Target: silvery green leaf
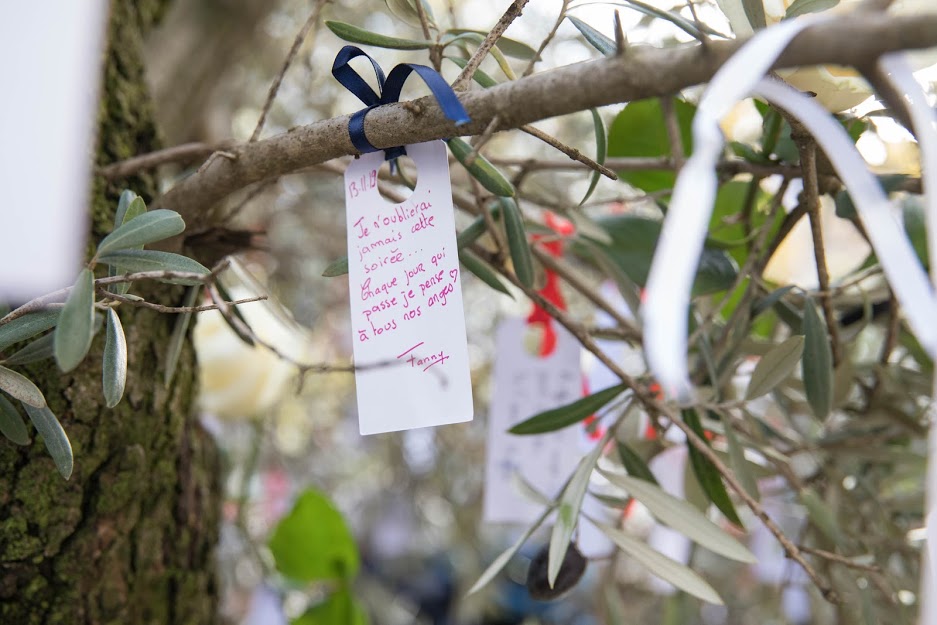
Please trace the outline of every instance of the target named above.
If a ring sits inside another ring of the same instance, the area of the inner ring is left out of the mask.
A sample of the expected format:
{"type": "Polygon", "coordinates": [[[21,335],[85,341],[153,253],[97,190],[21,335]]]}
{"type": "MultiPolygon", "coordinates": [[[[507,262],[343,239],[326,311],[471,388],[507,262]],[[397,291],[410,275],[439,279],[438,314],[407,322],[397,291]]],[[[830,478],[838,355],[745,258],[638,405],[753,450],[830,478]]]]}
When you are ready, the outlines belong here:
{"type": "Polygon", "coordinates": [[[47,404],[41,391],[27,378],[21,374],[5,367],[0,366],[0,389],[21,402],[37,407],[43,407],[47,404]]]}
{"type": "Polygon", "coordinates": [[[710,520],[694,506],[664,491],[660,487],[645,480],[630,476],[600,471],[611,483],[624,489],[633,497],[645,505],[658,520],[691,539],[698,544],[724,557],[744,563],[752,563],[756,561],[754,554],[710,520]]]}
{"type": "Polygon", "coordinates": [[[115,216],[114,225],[114,229],[118,228],[125,222],[132,218],[131,213],[136,215],[146,211],[145,204],[143,201],[136,193],[129,189],[125,189],[121,194],[115,216]],[[130,206],[134,206],[133,210],[130,206]]]}
{"type": "Polygon", "coordinates": [[[60,310],[55,309],[36,312],[27,314],[12,321],[0,326],[0,351],[20,341],[28,339],[55,326],[59,318],[60,310]]]}
{"type": "Polygon", "coordinates": [[[66,373],[72,370],[83,360],[89,349],[93,338],[94,302],[94,278],[90,269],[85,268],[80,274],[69,295],[58,321],[54,335],[54,353],[59,368],[66,373]]]}
{"type": "Polygon", "coordinates": [[[107,407],[111,408],[117,405],[122,397],[125,388],[127,369],[127,347],[124,332],[118,314],[112,307],[107,310],[106,337],[103,362],[103,390],[107,407]]]}
{"type": "Polygon", "coordinates": [[[746,393],[746,399],[754,399],[768,393],[791,374],[800,360],[804,349],[804,336],[794,335],[773,348],[760,359],[751,376],[746,393]]]}
{"type": "MultiPolygon", "coordinates": [[[[210,270],[194,260],[178,254],[153,250],[122,250],[99,255],[98,261],[118,267],[121,271],[130,272],[162,271],[190,273],[202,275],[208,275],[210,270]]],[[[168,279],[166,282],[186,284],[200,284],[198,280],[176,279],[168,279]]]]}
{"type": "Polygon", "coordinates": [[[577,524],[580,510],[592,472],[605,444],[599,442],[589,454],[581,459],[570,480],[564,489],[560,498],[557,513],[556,521],[552,531],[549,546],[548,569],[548,581],[551,587],[555,582],[563,562],[572,537],[573,532],[577,524]]]}
{"type": "Polygon", "coordinates": [[[618,50],[615,41],[581,20],[573,16],[566,16],[580,32],[589,44],[605,56],[614,56],[618,50]]]}
{"type": "Polygon", "coordinates": [[[823,420],[828,416],[832,408],[833,390],[833,378],[832,353],[826,326],[821,319],[812,298],[807,297],[805,302],[803,325],[805,340],[802,357],[802,375],[807,399],[813,413],[818,419],[823,420]]]}
{"type": "Polygon", "coordinates": [[[106,236],[98,245],[98,254],[103,254],[114,251],[135,248],[171,237],[184,231],[185,227],[184,221],[180,215],[174,211],[163,209],[158,209],[141,215],[125,223],[106,236]]]}
{"type": "Polygon", "coordinates": [[[676,561],[656,551],[641,541],[617,529],[601,524],[597,524],[600,530],[608,536],[620,549],[646,568],[653,574],[676,587],[707,602],[719,605],[724,603],[712,586],[692,570],[676,561]]]}
{"type": "Polygon", "coordinates": [[[57,469],[65,479],[69,479],[73,470],[73,453],[68,437],[57,418],[47,406],[36,407],[23,403],[24,407],[34,425],[41,436],[48,451],[52,457],[57,469]]]}
{"type": "Polygon", "coordinates": [[[508,562],[520,549],[523,545],[543,522],[552,510],[552,508],[547,508],[540,516],[513,545],[499,555],[482,574],[466,594],[470,595],[476,592],[485,586],[505,567],[508,562]]]}
{"type": "Polygon", "coordinates": [[[49,333],[31,342],[3,361],[5,364],[18,366],[33,363],[44,359],[53,357],[54,353],[54,333],[49,333]]]}
{"type": "Polygon", "coordinates": [[[30,441],[26,426],[21,416],[12,403],[8,400],[4,396],[0,395],[0,432],[9,440],[18,445],[27,445],[30,441]]]}
{"type": "Polygon", "coordinates": [[[731,468],[747,493],[757,501],[760,499],[760,492],[758,488],[757,482],[751,471],[750,463],[746,460],[743,447],[739,441],[734,429],[730,423],[724,422],[724,431],[727,443],[731,468]]]}

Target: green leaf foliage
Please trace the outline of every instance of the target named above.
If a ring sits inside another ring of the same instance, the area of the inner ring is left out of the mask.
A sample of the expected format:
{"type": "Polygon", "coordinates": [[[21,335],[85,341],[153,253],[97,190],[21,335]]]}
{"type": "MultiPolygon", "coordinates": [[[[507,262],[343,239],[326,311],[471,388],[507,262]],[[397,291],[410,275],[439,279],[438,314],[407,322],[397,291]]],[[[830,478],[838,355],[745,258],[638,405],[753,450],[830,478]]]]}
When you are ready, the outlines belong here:
{"type": "Polygon", "coordinates": [[[658,486],[642,479],[599,470],[612,483],[628,492],[630,496],[643,503],[655,518],[709,550],[730,559],[751,564],[757,560],[748,549],[711,521],[701,512],[691,504],[664,491],[658,486]]]}
{"type": "Polygon", "coordinates": [[[60,311],[55,309],[29,313],[0,326],[0,351],[16,343],[33,337],[55,326],[58,322],[60,311]]]}
{"type": "MultiPolygon", "coordinates": [[[[536,50],[524,42],[501,36],[497,41],[497,45],[504,54],[516,58],[524,60],[530,60],[536,57],[536,50]]],[[[456,35],[456,36],[468,33],[473,33],[479,35],[484,38],[489,32],[482,30],[456,29],[447,30],[446,34],[456,35]]]]}
{"type": "Polygon", "coordinates": [[[54,336],[54,355],[59,368],[64,372],[69,372],[79,365],[90,348],[94,332],[94,278],[91,270],[86,268],[80,274],[69,295],[58,321],[54,336]]]}
{"type": "MultiPolygon", "coordinates": [[[[476,69],[473,75],[473,79],[482,87],[487,88],[494,86],[498,84],[496,80],[486,73],[479,69],[476,69]]],[[[443,56],[463,69],[467,66],[468,60],[463,58],[449,55],[443,56]]]]}
{"type": "Polygon", "coordinates": [[[519,537],[516,542],[499,555],[487,568],[469,590],[467,594],[470,595],[480,590],[488,584],[507,564],[510,560],[520,549],[530,537],[540,526],[553,509],[551,506],[546,508],[538,519],[519,537]]]}
{"type": "Polygon", "coordinates": [[[834,512],[827,503],[823,501],[816,491],[808,487],[800,491],[799,496],[801,502],[807,510],[810,521],[834,544],[838,545],[842,543],[842,534],[834,512]]]}
{"type": "Polygon", "coordinates": [[[127,347],[124,332],[118,314],[113,308],[107,310],[106,335],[106,340],[104,352],[102,384],[107,407],[112,408],[119,403],[123,395],[126,381],[127,369],[127,347]]]}
{"type": "Polygon", "coordinates": [[[487,230],[487,226],[484,216],[479,216],[468,226],[458,233],[457,238],[457,246],[460,250],[473,243],[479,239],[487,230]]]}
{"type": "Polygon", "coordinates": [[[534,288],[535,273],[532,256],[524,227],[521,213],[515,201],[510,198],[499,198],[499,203],[501,207],[503,216],[507,241],[515,273],[519,281],[528,288],[534,288]]]}
{"type": "MultiPolygon", "coordinates": [[[[737,526],[742,527],[742,523],[729,496],[721,477],[718,471],[711,461],[692,445],[688,443],[689,458],[694,474],[707,497],[723,514],[726,518],[737,526]]],[[[685,409],[681,411],[685,423],[708,445],[708,441],[698,415],[694,409],[685,409]]]]}
{"type": "MultiPolygon", "coordinates": [[[[608,153],[609,157],[672,157],[671,150],[661,106],[658,99],[648,99],[629,103],[614,119],[609,130],[608,153]]],[[[621,179],[633,186],[648,193],[673,188],[676,174],[671,170],[644,170],[642,171],[622,171],[618,172],[621,179]]],[[[674,100],[674,108],[685,153],[692,152],[692,144],[691,125],[695,110],[694,106],[682,100],[674,100]]]]}
{"type": "Polygon", "coordinates": [[[118,228],[125,222],[147,211],[144,201],[136,193],[126,188],[121,194],[115,216],[114,225],[114,229],[118,228]]]}
{"type": "MultiPolygon", "coordinates": [[[[656,246],[661,230],[661,225],[659,221],[633,215],[613,215],[597,219],[596,223],[610,235],[612,243],[605,243],[595,240],[589,241],[598,248],[635,283],[641,287],[645,286],[656,246]]],[[[738,273],[737,263],[724,251],[707,244],[703,250],[693,287],[693,296],[711,294],[728,289],[733,285],[738,273]]],[[[573,249],[587,258],[592,256],[589,250],[580,244],[576,244],[573,249]]]]}
{"type": "MultiPolygon", "coordinates": [[[[104,254],[99,256],[98,261],[117,267],[121,271],[133,273],[137,272],[160,271],[190,273],[202,275],[208,275],[211,271],[193,259],[178,254],[153,250],[123,250],[104,254]]],[[[200,284],[199,280],[179,279],[166,279],[166,282],[182,284],[200,284]]]]}
{"type": "Polygon", "coordinates": [[[617,441],[617,449],[623,466],[629,475],[656,485],[658,481],[642,457],[623,441],[617,441]]]}
{"type": "Polygon", "coordinates": [[[719,605],[724,603],[712,586],[696,573],[684,565],[656,551],[640,540],[617,529],[604,525],[598,524],[599,529],[615,543],[617,547],[644,567],[650,572],[663,580],[684,591],[707,602],[719,605]]]}
{"type": "Polygon", "coordinates": [[[615,41],[581,20],[573,16],[567,15],[567,19],[578,29],[588,43],[605,56],[614,56],[618,50],[615,41]]]}
{"type": "Polygon", "coordinates": [[[760,492],[758,488],[757,481],[752,473],[750,464],[745,457],[743,448],[734,429],[730,423],[725,423],[724,429],[729,455],[730,465],[732,470],[747,493],[756,501],[760,500],[760,492]]]}
{"type": "Polygon", "coordinates": [[[800,362],[804,347],[804,336],[794,335],[773,348],[760,359],[753,372],[746,393],[746,399],[753,399],[761,396],[769,392],[792,373],[796,366],[800,362]]]}
{"type": "Polygon", "coordinates": [[[742,0],[743,9],[750,24],[755,31],[766,27],[766,18],[764,10],[763,0],[742,0]]]}
{"type": "Polygon", "coordinates": [[[346,255],[331,262],[322,273],[322,277],[335,277],[347,274],[349,270],[348,265],[348,258],[346,255]]]}
{"type": "Polygon", "coordinates": [[[9,357],[2,361],[5,364],[19,366],[34,363],[54,356],[54,333],[49,333],[29,343],[9,357]]]}
{"type": "Polygon", "coordinates": [[[557,511],[555,524],[552,531],[549,545],[547,575],[548,585],[553,588],[571,541],[573,532],[578,522],[579,513],[591,475],[599,456],[603,450],[604,444],[598,443],[588,455],[581,458],[570,480],[561,494],[557,511]]]}
{"type": "Polygon", "coordinates": [[[326,21],[325,25],[339,38],[348,42],[384,48],[406,50],[416,50],[427,49],[434,45],[432,41],[405,39],[387,36],[365,30],[353,25],[337,21],[326,21]]]}
{"type": "Polygon", "coordinates": [[[518,435],[540,434],[557,430],[579,422],[590,416],[609,403],[627,389],[623,383],[605,389],[561,407],[541,412],[510,428],[509,432],[518,435]]]}
{"type": "Polygon", "coordinates": [[[496,272],[486,263],[469,250],[463,249],[459,251],[459,258],[464,267],[490,287],[514,299],[514,297],[498,276],[496,272]]]}
{"type": "Polygon", "coordinates": [[[477,154],[470,165],[466,165],[467,158],[472,152],[472,146],[461,138],[455,137],[447,141],[450,150],[455,157],[480,184],[487,190],[497,196],[506,197],[512,197],[516,194],[514,187],[506,177],[486,159],[481,154],[477,154]]]}
{"type": "Polygon", "coordinates": [[[355,542],[341,514],[323,494],[313,489],[308,489],[299,496],[290,513],[279,522],[269,541],[269,547],[275,560],[277,571],[298,582],[305,582],[335,580],[348,582],[354,578],[359,568],[359,556],[355,542]]]}
{"type": "MultiPolygon", "coordinates": [[[[604,164],[607,156],[607,133],[604,121],[596,109],[590,109],[593,120],[596,144],[596,161],[600,164],[604,164]]],[[[595,189],[602,174],[597,170],[592,173],[589,188],[579,204],[580,206],[586,202],[591,196],[595,189]]]]}
{"type": "Polygon", "coordinates": [[[788,19],[810,13],[821,12],[837,6],[840,0],[796,0],[787,8],[784,19],[788,19]]]}
{"type": "Polygon", "coordinates": [[[822,420],[828,416],[832,408],[833,392],[833,378],[832,353],[826,326],[820,317],[812,298],[806,297],[803,314],[803,326],[805,341],[802,357],[802,374],[807,400],[815,417],[822,420]]]}
{"type": "Polygon", "coordinates": [[[25,409],[35,427],[40,435],[59,472],[66,480],[70,478],[73,470],[73,454],[69,439],[57,418],[47,406],[37,407],[26,403],[22,403],[25,409]]]}
{"type": "Polygon", "coordinates": [[[929,254],[924,210],[921,197],[912,195],[906,197],[902,203],[902,210],[904,229],[909,238],[915,252],[925,268],[929,268],[929,254]]]}
{"type": "Polygon", "coordinates": [[[174,211],[162,209],[149,212],[127,221],[104,238],[98,245],[98,254],[127,249],[137,248],[144,245],[174,236],[184,231],[185,227],[184,221],[180,215],[174,211]]]}
{"type": "Polygon", "coordinates": [[[344,22],[326,21],[325,25],[340,39],[368,46],[374,46],[378,48],[390,48],[394,50],[425,50],[433,46],[433,42],[413,39],[402,39],[398,37],[390,37],[359,28],[344,22]]]}
{"type": "Polygon", "coordinates": [[[20,414],[12,403],[0,394],[0,433],[12,442],[18,445],[27,445],[30,441],[28,432],[25,424],[20,414]]]}
{"type": "Polygon", "coordinates": [[[21,374],[6,367],[0,366],[0,389],[21,402],[37,407],[43,407],[47,404],[42,393],[33,382],[21,374]]]}

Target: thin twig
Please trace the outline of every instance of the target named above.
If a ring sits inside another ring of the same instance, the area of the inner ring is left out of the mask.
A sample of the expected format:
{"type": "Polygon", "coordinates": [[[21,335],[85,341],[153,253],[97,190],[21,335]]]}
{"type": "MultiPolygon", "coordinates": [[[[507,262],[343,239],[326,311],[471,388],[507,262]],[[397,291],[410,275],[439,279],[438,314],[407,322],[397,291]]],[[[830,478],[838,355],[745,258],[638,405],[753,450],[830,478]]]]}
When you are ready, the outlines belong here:
{"type": "MultiPolygon", "coordinates": [[[[218,309],[217,305],[187,306],[167,306],[115,293],[98,287],[96,291],[103,301],[111,300],[132,306],[145,308],[157,311],[163,313],[195,313],[218,309]]],[[[225,302],[233,306],[259,301],[263,301],[269,298],[265,295],[258,296],[225,302]]]]}
{"type": "Polygon", "coordinates": [[[485,57],[510,24],[518,17],[529,0],[514,0],[471,57],[453,84],[453,89],[458,91],[466,88],[485,57]]]}
{"type": "Polygon", "coordinates": [[[572,159],[581,163],[612,180],[617,180],[618,176],[614,171],[586,156],[576,149],[566,145],[553,137],[534,127],[529,125],[520,127],[524,132],[544,142],[567,155],[572,159]]]}
{"type": "Polygon", "coordinates": [[[109,181],[128,177],[140,171],[151,169],[167,164],[181,162],[191,161],[206,157],[219,150],[224,150],[233,146],[234,142],[230,140],[212,144],[200,142],[191,142],[139,155],[107,165],[98,169],[97,173],[109,181]]]}
{"type": "MultiPolygon", "coordinates": [[[[96,288],[103,285],[123,283],[146,279],[161,280],[183,280],[203,283],[212,279],[212,275],[188,272],[162,271],[148,271],[98,278],[94,282],[96,288]]],[[[73,286],[69,286],[40,296],[18,307],[0,319],[0,326],[7,324],[27,314],[47,309],[54,304],[61,304],[72,290],[73,286]]]]}
{"type": "Polygon", "coordinates": [[[570,0],[563,0],[559,14],[551,30],[548,34],[542,41],[533,57],[528,64],[521,76],[525,77],[532,74],[536,64],[540,60],[545,49],[553,39],[566,16],[570,0]]]}
{"type": "Polygon", "coordinates": [[[814,548],[802,545],[798,545],[799,549],[804,552],[809,553],[854,569],[870,572],[880,572],[881,568],[876,565],[861,564],[847,557],[821,549],[814,548]]]}
{"type": "Polygon", "coordinates": [[[267,97],[256,125],[249,140],[252,144],[258,139],[263,128],[268,114],[275,99],[283,79],[309,32],[318,21],[322,9],[329,0],[316,0],[311,13],[296,36],[279,72],[275,77],[268,91],[267,97]]]}
{"type": "Polygon", "coordinates": [[[798,127],[793,125],[792,137],[799,147],[801,164],[803,175],[803,201],[806,205],[811,231],[820,292],[820,298],[830,337],[834,369],[841,360],[841,346],[832,298],[829,294],[830,281],[822,231],[816,162],[817,162],[816,145],[811,137],[804,132],[798,132],[798,127]]]}
{"type": "Polygon", "coordinates": [[[497,129],[501,119],[500,115],[495,115],[489,124],[485,129],[482,134],[477,136],[471,143],[472,149],[465,159],[465,166],[468,167],[472,165],[477,157],[479,151],[491,138],[497,129]]]}
{"type": "MultiPolygon", "coordinates": [[[[414,4],[420,23],[423,36],[425,40],[431,40],[430,24],[423,5],[422,0],[414,0],[414,4]]],[[[437,38],[437,43],[430,47],[429,52],[430,60],[434,68],[437,72],[441,71],[442,55],[442,48],[439,44],[437,38]]]]}
{"type": "Polygon", "coordinates": [[[685,147],[683,143],[678,120],[676,114],[673,95],[659,98],[662,115],[664,120],[675,172],[679,173],[682,168],[685,161],[685,147]]]}

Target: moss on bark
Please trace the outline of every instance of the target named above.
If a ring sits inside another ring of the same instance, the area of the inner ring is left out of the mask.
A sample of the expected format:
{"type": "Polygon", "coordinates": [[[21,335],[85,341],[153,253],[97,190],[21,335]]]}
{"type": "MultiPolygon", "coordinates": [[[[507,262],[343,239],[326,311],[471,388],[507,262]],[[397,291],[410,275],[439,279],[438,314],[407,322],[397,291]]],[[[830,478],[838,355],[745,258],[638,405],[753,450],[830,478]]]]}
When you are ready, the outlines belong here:
{"type": "MultiPolygon", "coordinates": [[[[67,483],[57,473],[40,440],[22,449],[0,439],[0,623],[35,624],[67,624],[146,623],[198,625],[215,622],[216,592],[212,552],[217,539],[219,490],[213,445],[193,420],[195,365],[191,347],[183,349],[172,389],[162,388],[165,349],[175,318],[123,306],[120,313],[128,339],[129,375],[124,400],[114,409],[106,409],[101,390],[101,359],[104,342],[100,332],[85,362],[74,372],[63,376],[51,362],[33,367],[28,373],[41,388],[69,435],[75,454],[75,472],[67,483]]],[[[113,0],[99,116],[98,162],[104,164],[159,147],[143,73],[142,37],[164,11],[165,0],[113,0]]],[[[95,241],[110,229],[120,188],[95,179],[89,224],[95,241]]],[[[149,200],[156,189],[154,179],[139,177],[124,183],[149,200]]],[[[145,293],[164,301],[179,302],[183,293],[177,286],[145,293]]]]}

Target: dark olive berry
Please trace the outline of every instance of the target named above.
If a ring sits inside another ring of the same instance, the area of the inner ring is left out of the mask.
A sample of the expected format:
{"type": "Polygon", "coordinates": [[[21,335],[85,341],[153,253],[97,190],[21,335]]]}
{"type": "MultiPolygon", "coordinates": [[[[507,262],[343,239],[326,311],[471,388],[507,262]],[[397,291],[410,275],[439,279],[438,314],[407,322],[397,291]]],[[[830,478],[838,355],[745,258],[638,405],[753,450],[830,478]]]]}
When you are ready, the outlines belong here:
{"type": "Polygon", "coordinates": [[[529,566],[526,586],[531,597],[537,600],[553,600],[560,597],[576,585],[585,572],[587,561],[574,543],[571,543],[567,550],[553,587],[551,588],[548,581],[548,571],[549,545],[545,545],[532,559],[529,566]]]}

